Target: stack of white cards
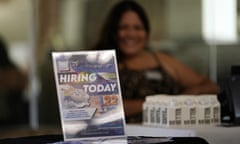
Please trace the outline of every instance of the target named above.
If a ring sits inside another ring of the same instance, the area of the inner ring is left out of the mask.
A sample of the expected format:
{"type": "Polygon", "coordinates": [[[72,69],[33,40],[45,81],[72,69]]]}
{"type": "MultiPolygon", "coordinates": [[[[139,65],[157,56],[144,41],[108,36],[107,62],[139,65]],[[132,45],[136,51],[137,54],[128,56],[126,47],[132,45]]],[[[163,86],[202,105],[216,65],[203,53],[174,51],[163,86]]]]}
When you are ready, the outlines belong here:
{"type": "Polygon", "coordinates": [[[216,95],[201,95],[197,96],[193,95],[180,95],[176,96],[168,95],[155,95],[151,96],[147,96],[145,101],[143,105],[143,125],[160,126],[169,127],[182,126],[186,126],[207,125],[220,125],[220,104],[218,100],[216,95]]]}

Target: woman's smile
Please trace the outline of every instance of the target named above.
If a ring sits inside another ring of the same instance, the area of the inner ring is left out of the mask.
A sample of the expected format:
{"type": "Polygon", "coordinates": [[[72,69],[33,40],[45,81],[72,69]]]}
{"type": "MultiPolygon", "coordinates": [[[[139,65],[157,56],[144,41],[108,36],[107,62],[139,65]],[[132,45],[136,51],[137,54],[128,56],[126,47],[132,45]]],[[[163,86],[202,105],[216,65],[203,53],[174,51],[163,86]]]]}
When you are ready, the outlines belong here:
{"type": "Polygon", "coordinates": [[[134,11],[128,11],[123,14],[119,24],[118,37],[119,42],[118,44],[121,51],[123,53],[126,55],[130,56],[131,55],[135,55],[144,50],[146,44],[147,38],[147,34],[145,28],[144,30],[144,26],[139,17],[134,11]]]}

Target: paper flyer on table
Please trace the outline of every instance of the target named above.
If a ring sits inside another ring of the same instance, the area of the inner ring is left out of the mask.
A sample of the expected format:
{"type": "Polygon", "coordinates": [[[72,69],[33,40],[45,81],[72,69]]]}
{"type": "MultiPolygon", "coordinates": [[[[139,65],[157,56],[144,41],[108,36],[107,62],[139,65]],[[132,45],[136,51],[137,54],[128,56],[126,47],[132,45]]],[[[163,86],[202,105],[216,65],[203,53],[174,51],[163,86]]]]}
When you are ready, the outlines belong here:
{"type": "Polygon", "coordinates": [[[110,137],[125,137],[125,123],[122,100],[117,66],[116,55],[114,50],[104,50],[102,51],[86,51],[64,52],[53,52],[52,55],[56,85],[60,110],[61,120],[64,138],[64,140],[85,139],[91,139],[110,137]]]}

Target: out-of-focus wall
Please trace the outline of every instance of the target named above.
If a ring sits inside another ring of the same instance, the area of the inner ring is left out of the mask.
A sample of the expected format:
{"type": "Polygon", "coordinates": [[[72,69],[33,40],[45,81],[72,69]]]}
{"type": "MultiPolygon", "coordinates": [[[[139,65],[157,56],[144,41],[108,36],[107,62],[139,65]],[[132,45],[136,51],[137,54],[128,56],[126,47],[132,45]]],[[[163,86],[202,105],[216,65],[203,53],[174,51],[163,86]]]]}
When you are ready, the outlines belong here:
{"type": "Polygon", "coordinates": [[[22,41],[26,42],[28,40],[28,36],[29,18],[29,7],[30,5],[29,0],[2,0],[4,1],[0,1],[0,22],[1,20],[0,27],[0,34],[4,36],[5,38],[11,42],[18,41],[22,41]]]}
{"type": "Polygon", "coordinates": [[[59,27],[64,41],[65,49],[72,50],[74,49],[77,50],[85,48],[85,39],[86,41],[85,34],[85,30],[87,26],[87,20],[86,22],[87,16],[86,18],[87,4],[90,3],[86,0],[72,0],[68,1],[64,0],[61,0],[61,8],[59,20],[59,27]]]}
{"type": "Polygon", "coordinates": [[[120,1],[121,0],[104,0],[104,2],[101,0],[92,0],[87,2],[86,15],[85,24],[86,22],[85,31],[85,49],[89,49],[93,47],[96,43],[99,37],[99,34],[105,19],[106,19],[108,13],[113,5],[120,1]]]}
{"type": "Polygon", "coordinates": [[[184,40],[189,40],[189,41],[197,39],[201,39],[202,34],[201,33],[202,27],[201,22],[201,0],[167,0],[166,5],[166,11],[167,31],[167,36],[169,39],[184,40]]]}

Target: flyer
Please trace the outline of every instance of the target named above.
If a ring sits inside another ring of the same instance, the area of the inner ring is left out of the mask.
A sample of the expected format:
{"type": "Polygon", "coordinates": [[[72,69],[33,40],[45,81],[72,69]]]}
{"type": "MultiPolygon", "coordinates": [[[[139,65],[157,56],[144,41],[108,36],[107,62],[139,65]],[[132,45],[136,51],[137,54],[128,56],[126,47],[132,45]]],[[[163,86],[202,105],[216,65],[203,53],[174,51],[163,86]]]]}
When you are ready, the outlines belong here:
{"type": "Polygon", "coordinates": [[[115,50],[103,50],[101,51],[83,51],[61,52],[52,52],[53,65],[54,69],[55,79],[58,97],[58,101],[60,110],[62,128],[63,130],[64,140],[68,141],[69,140],[98,139],[113,137],[125,137],[125,121],[122,100],[119,80],[115,50]]]}

